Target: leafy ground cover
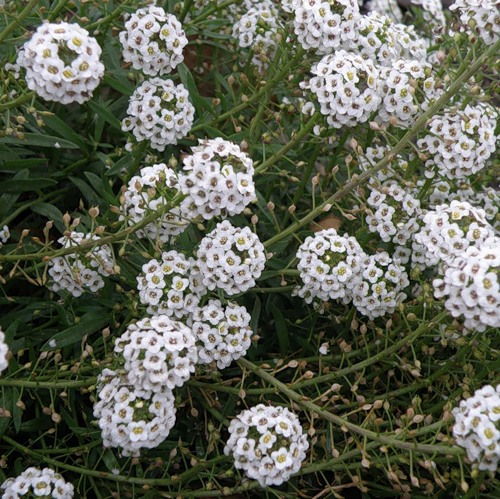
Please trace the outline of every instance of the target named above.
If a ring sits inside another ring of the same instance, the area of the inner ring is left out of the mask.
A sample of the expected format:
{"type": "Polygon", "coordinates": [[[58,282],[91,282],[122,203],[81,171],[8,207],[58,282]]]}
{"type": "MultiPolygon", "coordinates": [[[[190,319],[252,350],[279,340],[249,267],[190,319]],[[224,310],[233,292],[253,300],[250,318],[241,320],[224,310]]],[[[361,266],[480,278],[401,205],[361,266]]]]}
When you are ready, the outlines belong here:
{"type": "Polygon", "coordinates": [[[497,472],[500,459],[500,263],[498,167],[497,157],[499,17],[497,0],[459,0],[446,11],[438,1],[418,0],[401,8],[395,1],[373,0],[360,6],[355,0],[159,1],[154,5],[136,1],[12,0],[0,5],[0,304],[0,479],[2,497],[373,497],[495,497],[500,494],[497,472]]]}

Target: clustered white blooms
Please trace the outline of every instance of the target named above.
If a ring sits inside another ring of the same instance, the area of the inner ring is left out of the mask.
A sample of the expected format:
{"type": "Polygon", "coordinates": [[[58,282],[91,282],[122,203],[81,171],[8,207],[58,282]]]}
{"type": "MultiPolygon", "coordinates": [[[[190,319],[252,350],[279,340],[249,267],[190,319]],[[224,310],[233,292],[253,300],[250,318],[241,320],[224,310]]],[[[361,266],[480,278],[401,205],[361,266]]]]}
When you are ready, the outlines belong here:
{"type": "Polygon", "coordinates": [[[494,230],[486,219],[484,210],[474,207],[469,203],[455,200],[448,204],[439,205],[433,210],[429,210],[423,217],[423,227],[414,236],[416,242],[425,248],[426,256],[430,263],[434,265],[442,262],[449,263],[463,252],[470,246],[480,247],[485,240],[494,236],[494,230]]]}
{"type": "Polygon", "coordinates": [[[0,229],[0,246],[8,241],[10,237],[10,231],[7,225],[4,225],[2,229],[0,229]]]}
{"type": "Polygon", "coordinates": [[[397,46],[398,57],[402,59],[424,61],[427,57],[427,50],[429,43],[426,39],[419,37],[414,26],[400,23],[396,23],[391,26],[391,34],[397,46]]]}
{"type": "Polygon", "coordinates": [[[1,499],[16,499],[27,495],[37,497],[50,497],[56,499],[71,499],[74,495],[74,487],[71,483],[67,483],[61,475],[50,468],[39,469],[35,467],[29,467],[18,476],[14,478],[9,478],[0,485],[1,499]]]}
{"type": "Polygon", "coordinates": [[[305,458],[309,445],[307,438],[297,417],[285,407],[273,407],[260,404],[242,412],[232,420],[228,429],[230,436],[224,448],[224,454],[233,456],[236,468],[242,469],[249,478],[257,480],[262,487],[280,485],[287,480],[300,469],[301,463],[305,458]]]}
{"type": "MultiPolygon", "coordinates": [[[[63,290],[68,292],[75,297],[81,296],[85,290],[96,292],[106,284],[103,278],[114,273],[114,263],[111,248],[107,245],[96,245],[88,251],[77,253],[72,253],[67,255],[52,258],[48,263],[49,267],[48,271],[51,281],[48,286],[52,291],[57,292],[63,290]]],[[[81,232],[72,231],[58,239],[58,243],[62,244],[63,248],[77,248],[82,244],[86,244],[90,241],[98,242],[101,237],[89,233],[85,234],[81,232]]]]}
{"type": "Polygon", "coordinates": [[[199,362],[206,364],[216,362],[218,368],[223,369],[229,366],[231,362],[245,356],[251,342],[251,335],[252,331],[250,327],[251,317],[244,306],[238,306],[235,302],[230,302],[224,307],[219,300],[209,300],[207,304],[196,309],[192,315],[189,322],[197,341],[199,362]]]}
{"type": "Polygon", "coordinates": [[[331,0],[327,2],[320,0],[293,0],[285,2],[285,8],[294,13],[293,27],[298,41],[305,50],[313,49],[320,55],[332,53],[341,48],[348,49],[356,35],[357,23],[360,17],[359,6],[356,0],[331,0]]]}
{"type": "Polygon", "coordinates": [[[55,23],[49,23],[45,22],[37,28],[31,39],[27,41],[18,53],[17,64],[26,70],[26,80],[28,87],[46,100],[68,104],[74,102],[82,103],[90,99],[94,90],[99,84],[104,72],[104,66],[100,61],[101,49],[96,40],[84,29],[76,24],[70,24],[65,22],[55,23]]]}
{"type": "Polygon", "coordinates": [[[200,298],[206,291],[197,273],[193,258],[188,260],[183,254],[173,250],[162,253],[161,260],[153,259],[142,265],[142,271],[137,277],[139,297],[142,304],[148,305],[147,313],[151,315],[166,315],[181,318],[194,312],[199,303],[200,298]]]}
{"type": "MultiPolygon", "coordinates": [[[[367,121],[372,113],[377,110],[381,101],[380,92],[379,71],[370,59],[365,59],[361,56],[338,49],[334,54],[325,56],[311,68],[311,72],[314,76],[308,81],[301,82],[301,88],[310,90],[320,106],[320,111],[326,118],[327,123],[334,128],[351,127],[367,121]]],[[[302,109],[302,113],[312,115],[315,111],[315,106],[313,102],[307,102],[302,109]]]]}
{"type": "Polygon", "coordinates": [[[453,427],[453,434],[457,444],[465,449],[469,460],[475,463],[479,470],[488,470],[494,473],[498,470],[500,462],[500,384],[495,387],[487,385],[480,389],[476,390],[473,396],[461,401],[459,406],[451,410],[456,422],[453,427]]]}
{"type": "MultiPolygon", "coordinates": [[[[130,98],[127,112],[128,116],[122,120],[122,131],[131,131],[137,141],[149,140],[153,149],[163,151],[166,145],[175,144],[189,133],[193,123],[195,110],[189,99],[189,94],[186,88],[181,84],[175,85],[172,80],[165,80],[155,77],[143,82],[134,92],[130,98]]],[[[126,148],[131,149],[132,144],[128,143],[126,148]]]]}
{"type": "Polygon", "coordinates": [[[6,369],[7,369],[9,363],[8,360],[7,356],[9,351],[9,348],[5,341],[5,333],[3,332],[1,328],[0,329],[0,374],[6,369]]]}
{"type": "Polygon", "coordinates": [[[411,5],[417,5],[421,7],[423,11],[423,19],[432,27],[438,25],[442,26],[446,26],[446,21],[441,0],[411,0],[411,5]]]}
{"type": "Polygon", "coordinates": [[[265,266],[266,258],[264,248],[257,235],[252,232],[249,227],[239,228],[232,225],[229,221],[226,220],[217,224],[214,230],[204,237],[197,248],[196,254],[203,284],[210,290],[220,289],[225,291],[228,295],[232,295],[244,292],[256,285],[254,280],[259,278],[265,266]]]}
{"type": "Polygon", "coordinates": [[[483,40],[485,44],[490,45],[494,44],[500,38],[500,9],[499,11],[500,0],[457,0],[450,6],[450,10],[457,10],[460,16],[460,20],[462,24],[461,29],[470,34],[476,34],[483,40]]]}
{"type": "MultiPolygon", "coordinates": [[[[122,198],[122,209],[124,214],[120,215],[120,220],[126,219],[131,226],[140,222],[146,216],[167,206],[179,191],[177,174],[164,163],[142,168],[139,173],[130,180],[122,198]]],[[[163,243],[169,243],[188,226],[189,221],[177,206],[163,213],[150,223],[136,232],[139,237],[146,237],[154,241],[158,239],[163,243]]]]}
{"type": "Polygon", "coordinates": [[[166,439],[175,422],[176,411],[172,391],[166,387],[160,387],[158,391],[146,390],[132,382],[126,372],[104,369],[98,378],[97,389],[97,400],[94,406],[93,414],[98,420],[104,447],[121,447],[124,456],[139,456],[141,448],[154,448],[166,439]]]}
{"type": "Polygon", "coordinates": [[[155,5],[151,5],[147,8],[141,8],[132,14],[125,24],[125,30],[119,34],[119,39],[123,47],[123,57],[126,62],[131,62],[134,69],[141,70],[146,74],[152,76],[163,75],[171,72],[179,64],[183,62],[183,49],[188,42],[181,24],[173,14],[165,13],[164,9],[155,5]]]}
{"type": "Polygon", "coordinates": [[[403,14],[398,4],[397,0],[371,0],[366,3],[365,7],[368,12],[378,12],[382,14],[391,18],[395,22],[400,24],[403,20],[403,14]]]}
{"type": "Polygon", "coordinates": [[[370,185],[371,192],[366,204],[374,210],[369,210],[366,220],[367,226],[370,232],[377,232],[384,242],[391,242],[404,247],[412,237],[420,229],[418,221],[421,217],[420,201],[393,181],[391,181],[383,185],[377,187],[370,185]]]}
{"type": "Polygon", "coordinates": [[[444,305],[453,317],[464,317],[465,333],[471,330],[483,332],[487,327],[498,327],[500,320],[500,237],[491,237],[482,242],[479,247],[475,246],[470,246],[444,266],[444,275],[433,281],[435,298],[445,298],[444,305]]]}
{"type": "Polygon", "coordinates": [[[129,325],[126,331],[116,340],[114,351],[118,358],[123,360],[125,369],[128,374],[128,380],[136,387],[146,391],[159,392],[166,388],[170,390],[183,385],[190,377],[195,368],[198,358],[194,334],[190,328],[166,315],[156,315],[149,318],[145,318],[134,324],[129,325]]]}
{"type": "Polygon", "coordinates": [[[421,152],[430,156],[425,163],[425,176],[433,176],[436,172],[451,179],[462,178],[476,173],[486,166],[487,161],[495,150],[496,135],[495,137],[496,119],[482,107],[478,106],[474,107],[467,105],[463,111],[457,110],[446,110],[442,116],[437,115],[432,118],[428,126],[428,134],[417,141],[417,146],[421,152]]]}
{"type": "Polygon", "coordinates": [[[395,126],[402,128],[410,128],[419,114],[427,110],[430,104],[434,101],[443,93],[443,89],[438,86],[438,80],[434,78],[431,64],[421,61],[400,59],[392,62],[391,67],[381,69],[381,77],[383,81],[381,88],[382,101],[377,118],[385,124],[392,123],[394,118],[396,119],[395,126]]]}
{"type": "Polygon", "coordinates": [[[238,145],[220,138],[206,140],[200,140],[200,146],[192,147],[192,154],[187,156],[183,160],[183,174],[179,175],[179,189],[187,196],[180,208],[192,218],[200,216],[207,220],[220,216],[226,217],[241,213],[248,204],[255,199],[255,189],[253,177],[254,172],[253,161],[238,145]]]}
{"type": "Polygon", "coordinates": [[[340,236],[334,228],[319,231],[312,236],[308,236],[297,251],[298,262],[297,266],[303,285],[295,292],[309,304],[315,299],[326,301],[333,299],[340,299],[347,304],[352,298],[352,289],[356,284],[361,270],[361,263],[365,256],[364,252],[356,239],[348,234],[340,236]]]}
{"type": "Polygon", "coordinates": [[[352,291],[352,300],[355,307],[361,314],[366,316],[371,320],[394,312],[397,306],[405,300],[407,295],[403,291],[410,283],[406,272],[403,266],[395,259],[391,258],[387,252],[381,252],[369,256],[365,256],[361,263],[361,279],[358,279],[352,291]]]}
{"type": "MultiPolygon", "coordinates": [[[[376,181],[384,184],[385,181],[400,177],[404,177],[406,172],[409,170],[410,161],[414,158],[414,155],[410,155],[407,159],[400,154],[396,155],[393,155],[388,165],[378,170],[373,177],[370,178],[368,182],[375,185],[376,181]]],[[[378,145],[373,147],[367,147],[365,151],[358,156],[359,165],[364,171],[371,169],[380,161],[387,158],[391,150],[388,146],[378,145]]]]}
{"type": "Polygon", "coordinates": [[[252,62],[260,72],[263,72],[267,67],[270,60],[274,57],[277,47],[275,36],[278,29],[278,12],[273,3],[269,1],[265,1],[251,8],[242,15],[240,19],[233,25],[232,36],[237,39],[240,47],[249,47],[253,53],[252,62]]]}

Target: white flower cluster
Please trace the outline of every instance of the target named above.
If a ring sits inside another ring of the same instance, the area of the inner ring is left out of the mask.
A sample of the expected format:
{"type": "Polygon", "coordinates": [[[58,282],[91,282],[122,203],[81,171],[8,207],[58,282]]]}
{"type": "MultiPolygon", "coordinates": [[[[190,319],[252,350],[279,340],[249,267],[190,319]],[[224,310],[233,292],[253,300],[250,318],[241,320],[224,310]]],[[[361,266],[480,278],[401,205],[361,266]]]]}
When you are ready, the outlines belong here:
{"type": "Polygon", "coordinates": [[[429,43],[428,41],[418,36],[414,26],[400,23],[396,23],[390,26],[393,39],[397,46],[398,59],[417,60],[423,61],[426,60],[427,54],[427,50],[429,43]]]}
{"type": "Polygon", "coordinates": [[[298,0],[290,3],[289,8],[293,9],[294,13],[293,27],[298,40],[305,50],[313,49],[319,54],[331,54],[341,48],[347,49],[356,35],[357,23],[360,17],[359,6],[356,0],[331,0],[327,2],[320,0],[298,0]]]}
{"type": "Polygon", "coordinates": [[[124,367],[128,374],[128,378],[131,383],[142,390],[158,392],[166,387],[171,390],[184,384],[195,370],[195,365],[198,359],[194,333],[187,326],[164,315],[157,315],[141,320],[134,324],[129,325],[126,331],[116,340],[114,351],[124,362],[124,367]]]}
{"type": "Polygon", "coordinates": [[[500,238],[492,237],[481,243],[480,247],[470,246],[463,252],[445,265],[444,277],[433,280],[435,298],[446,298],[444,305],[454,318],[464,316],[464,326],[466,330],[483,331],[488,327],[498,327],[500,323],[500,238]]]}
{"type": "MultiPolygon", "coordinates": [[[[140,174],[135,176],[130,180],[122,198],[123,215],[120,215],[120,220],[126,219],[131,226],[140,222],[146,216],[168,205],[179,191],[178,179],[176,173],[163,163],[159,163],[149,167],[145,167],[140,170],[140,174]]],[[[140,237],[146,237],[154,241],[158,239],[163,243],[169,243],[186,228],[189,222],[178,207],[174,207],[159,216],[153,221],[135,233],[140,237]]]]}
{"type": "Polygon", "coordinates": [[[9,229],[7,225],[4,225],[2,229],[0,229],[0,247],[8,241],[10,237],[10,233],[9,229]]]}
{"type": "MultiPolygon", "coordinates": [[[[122,131],[132,131],[137,141],[149,140],[153,149],[163,151],[166,145],[175,144],[189,133],[193,123],[195,110],[189,99],[189,94],[186,88],[181,84],[176,85],[170,80],[166,80],[156,77],[145,81],[135,90],[129,101],[127,112],[128,116],[122,120],[122,131]]],[[[131,144],[127,144],[127,148],[131,149],[131,144]]]]}
{"type": "Polygon", "coordinates": [[[278,27],[278,13],[272,2],[265,1],[251,8],[243,14],[239,20],[233,25],[232,36],[237,39],[240,47],[250,47],[253,53],[252,62],[260,72],[264,71],[276,53],[277,45],[275,38],[278,27]]]}
{"type": "MultiPolygon", "coordinates": [[[[326,118],[327,123],[334,128],[341,128],[345,126],[352,127],[367,121],[372,113],[377,110],[381,101],[379,83],[379,71],[370,60],[343,50],[339,50],[332,54],[323,57],[321,61],[313,65],[311,71],[314,76],[309,81],[300,83],[301,88],[310,90],[320,105],[320,111],[326,118]]],[[[307,102],[302,109],[303,114],[314,114],[315,107],[313,102],[307,102]]]]}
{"type": "Polygon", "coordinates": [[[90,99],[94,90],[99,84],[104,72],[104,66],[100,61],[101,49],[97,42],[86,30],[75,24],[61,23],[44,23],[40,25],[29,41],[25,43],[18,54],[17,64],[26,70],[26,80],[28,87],[46,100],[68,104],[74,102],[82,103],[90,99]]]}
{"type": "Polygon", "coordinates": [[[254,171],[253,162],[247,154],[241,151],[238,145],[220,138],[208,140],[200,140],[200,145],[192,148],[192,154],[187,156],[183,160],[183,168],[185,173],[179,176],[179,188],[187,197],[182,204],[182,211],[189,214],[191,218],[202,217],[207,221],[219,215],[224,217],[242,213],[244,209],[255,197],[255,188],[253,178],[254,171]]]}
{"type": "Polygon", "coordinates": [[[370,211],[366,217],[366,221],[369,231],[378,233],[381,238],[384,242],[391,242],[404,247],[412,237],[420,228],[418,222],[421,216],[420,201],[411,194],[406,191],[394,182],[391,182],[380,187],[370,186],[371,192],[367,200],[367,204],[375,211],[370,211]]]}
{"type": "Polygon", "coordinates": [[[252,233],[249,227],[239,228],[235,227],[227,220],[217,224],[214,230],[204,237],[199,244],[196,254],[203,284],[210,290],[223,289],[228,295],[232,295],[244,292],[256,285],[254,280],[259,278],[265,266],[266,258],[264,248],[257,235],[252,233]]]}
{"type": "Polygon", "coordinates": [[[466,177],[476,173],[484,167],[495,149],[496,136],[495,135],[496,121],[492,115],[479,106],[475,107],[468,105],[463,111],[448,110],[441,116],[434,116],[428,126],[429,133],[423,138],[417,141],[417,146],[421,152],[429,155],[429,159],[425,163],[426,176],[433,176],[436,172],[451,179],[466,177]]]}
{"type": "Polygon", "coordinates": [[[50,468],[39,469],[31,466],[15,478],[9,478],[0,485],[1,499],[16,499],[27,495],[37,497],[50,497],[56,499],[71,499],[74,495],[74,487],[71,483],[67,483],[61,475],[50,468]]]}
{"type": "Polygon", "coordinates": [[[142,266],[142,271],[137,278],[139,297],[142,304],[148,305],[147,313],[151,315],[166,315],[181,318],[194,312],[199,303],[200,298],[205,292],[205,288],[197,276],[196,272],[192,272],[193,260],[189,260],[182,254],[174,250],[162,253],[160,262],[154,258],[142,266]]]}
{"type": "MultiPolygon", "coordinates": [[[[48,263],[49,267],[48,273],[52,280],[48,287],[52,291],[57,292],[63,290],[68,292],[75,297],[81,296],[85,290],[95,292],[104,287],[105,283],[103,277],[113,274],[113,268],[114,264],[111,250],[109,246],[105,245],[98,245],[84,253],[72,253],[64,256],[52,258],[48,263]]],[[[99,241],[100,237],[96,235],[80,233],[74,231],[58,239],[58,243],[62,244],[63,248],[73,248],[78,249],[79,245],[93,241],[99,241]]]]}
{"type": "Polygon", "coordinates": [[[361,274],[361,279],[357,281],[355,286],[352,291],[353,303],[357,310],[371,320],[394,312],[398,304],[404,301],[407,295],[403,291],[409,284],[408,276],[404,268],[397,260],[393,260],[386,251],[368,256],[361,262],[362,271],[361,274]]]}
{"type": "Polygon", "coordinates": [[[299,260],[297,265],[303,285],[297,290],[297,294],[310,304],[315,298],[324,301],[332,299],[340,299],[347,304],[352,298],[352,289],[356,284],[361,268],[361,262],[366,255],[355,238],[346,234],[342,236],[338,235],[336,230],[332,228],[319,231],[313,236],[308,236],[298,250],[296,255],[299,260]]]}
{"type": "Polygon", "coordinates": [[[309,445],[307,438],[297,417],[285,407],[271,407],[260,404],[242,412],[232,420],[228,429],[230,436],[224,448],[224,454],[233,456],[236,468],[242,469],[249,478],[257,480],[262,487],[280,485],[290,479],[291,475],[299,470],[309,445]]]}
{"type": "MultiPolygon", "coordinates": [[[[393,156],[393,157],[388,165],[376,172],[374,176],[370,178],[369,183],[376,185],[376,180],[380,183],[399,177],[404,177],[409,167],[409,160],[413,159],[413,154],[407,159],[400,155],[393,156]]],[[[371,169],[380,161],[386,158],[391,151],[388,146],[379,145],[374,147],[367,147],[363,154],[358,156],[359,165],[364,171],[371,169]]]]}
{"type": "Polygon", "coordinates": [[[125,30],[119,34],[119,39],[123,47],[123,55],[125,62],[131,62],[134,69],[141,70],[146,74],[152,76],[163,75],[169,73],[179,64],[183,62],[183,49],[188,42],[181,24],[174,15],[165,13],[163,8],[152,5],[147,8],[139,9],[131,15],[125,24],[125,30]]]}
{"type": "Polygon", "coordinates": [[[444,14],[442,0],[411,0],[411,5],[417,5],[421,7],[423,12],[423,18],[431,27],[438,26],[446,26],[446,20],[444,14]]]}
{"type": "Polygon", "coordinates": [[[442,262],[449,263],[463,252],[470,246],[480,247],[485,240],[494,236],[494,230],[486,221],[484,209],[476,208],[469,203],[455,200],[448,204],[439,205],[433,210],[427,212],[423,218],[423,228],[413,236],[416,242],[422,245],[426,251],[426,256],[433,265],[442,262]]]}
{"type": "Polygon", "coordinates": [[[378,12],[390,18],[397,23],[401,23],[403,20],[403,14],[398,4],[397,0],[370,0],[366,3],[365,7],[368,12],[378,12]]]}
{"type": "Polygon", "coordinates": [[[122,447],[124,456],[138,456],[141,448],[154,448],[166,439],[175,422],[176,411],[172,391],[165,387],[160,387],[159,391],[146,390],[134,384],[129,378],[126,372],[116,372],[105,368],[98,378],[97,391],[98,399],[95,404],[93,414],[97,418],[103,441],[104,447],[122,447]]]}
{"type": "Polygon", "coordinates": [[[462,28],[467,33],[477,34],[483,40],[485,44],[490,45],[494,44],[500,38],[500,11],[498,7],[500,4],[500,0],[457,0],[450,6],[450,10],[458,10],[462,24],[462,28]]]}
{"type": "Polygon", "coordinates": [[[382,104],[379,110],[378,117],[383,123],[388,124],[392,118],[396,118],[398,128],[408,128],[412,126],[419,113],[426,111],[430,104],[438,98],[444,91],[438,87],[438,82],[432,75],[432,68],[430,64],[422,61],[410,61],[401,59],[392,62],[391,68],[381,68],[381,76],[383,80],[382,91],[382,104]]]}
{"type": "Polygon", "coordinates": [[[9,350],[9,348],[5,341],[5,334],[0,327],[0,375],[6,368],[7,370],[9,362],[7,358],[7,357],[9,350]]]}
{"type": "Polygon", "coordinates": [[[453,434],[457,444],[465,449],[470,460],[477,463],[478,470],[488,470],[494,473],[498,470],[500,462],[500,384],[495,387],[487,385],[475,392],[473,396],[461,401],[458,407],[454,408],[452,412],[456,422],[453,427],[453,434]]]}
{"type": "Polygon", "coordinates": [[[199,362],[207,364],[216,362],[218,368],[223,369],[229,366],[231,362],[245,356],[251,342],[251,331],[250,325],[251,317],[244,306],[239,306],[231,301],[224,308],[219,300],[210,300],[206,305],[195,310],[191,318],[192,322],[191,326],[196,337],[197,341],[199,362]]]}

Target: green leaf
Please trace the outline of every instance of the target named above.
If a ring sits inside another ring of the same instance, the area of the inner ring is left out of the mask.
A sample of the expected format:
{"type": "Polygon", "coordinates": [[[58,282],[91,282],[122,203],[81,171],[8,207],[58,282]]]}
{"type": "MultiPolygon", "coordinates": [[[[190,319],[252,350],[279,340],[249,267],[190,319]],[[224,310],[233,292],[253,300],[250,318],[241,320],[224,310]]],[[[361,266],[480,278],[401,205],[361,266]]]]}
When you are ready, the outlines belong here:
{"type": "MultiPolygon", "coordinates": [[[[55,115],[45,115],[43,119],[46,127],[56,133],[61,137],[65,139],[71,143],[76,144],[86,155],[88,152],[88,146],[79,134],[74,131],[64,120],[55,115]]],[[[60,145],[62,143],[59,141],[60,145]]]]}
{"type": "Polygon", "coordinates": [[[125,171],[128,171],[129,167],[133,165],[133,160],[132,155],[128,154],[119,160],[110,168],[105,173],[106,176],[110,176],[119,175],[125,171]]]}
{"type": "Polygon", "coordinates": [[[289,351],[289,343],[288,330],[285,318],[279,309],[271,302],[269,302],[268,306],[271,313],[273,317],[275,322],[275,326],[281,353],[284,354],[289,351]]]}
{"type": "Polygon", "coordinates": [[[61,211],[56,207],[48,203],[41,202],[32,206],[32,211],[41,215],[48,219],[53,221],[57,229],[62,233],[66,230],[63,221],[63,215],[61,211]]]}
{"type": "Polygon", "coordinates": [[[84,320],[85,317],[82,318],[82,322],[74,326],[68,328],[52,337],[46,344],[42,346],[41,351],[48,351],[57,348],[62,348],[80,342],[84,336],[89,335],[103,328],[110,320],[106,314],[106,316],[84,320]],[[55,340],[55,347],[50,347],[49,343],[54,344],[55,340]]]}
{"type": "Polygon", "coordinates": [[[257,334],[257,330],[261,312],[261,303],[260,298],[256,297],[254,305],[251,316],[250,326],[255,335],[256,332],[257,334]]]}
{"type": "Polygon", "coordinates": [[[116,198],[110,188],[107,180],[104,180],[95,174],[91,172],[84,172],[85,176],[95,191],[110,204],[116,203],[116,198]]]}
{"type": "Polygon", "coordinates": [[[22,158],[24,159],[8,160],[4,161],[0,169],[7,172],[16,171],[20,169],[27,169],[39,167],[45,167],[49,161],[43,158],[22,158]]]}
{"type": "Polygon", "coordinates": [[[112,127],[116,129],[121,131],[121,123],[119,119],[109,110],[103,102],[98,103],[93,101],[88,101],[88,106],[100,117],[112,127]]]}
{"type": "Polygon", "coordinates": [[[36,178],[32,179],[14,179],[2,181],[0,184],[0,193],[20,193],[30,191],[38,191],[41,189],[52,186],[57,184],[57,182],[51,179],[45,178],[36,178]]]}
{"type": "Polygon", "coordinates": [[[69,178],[73,183],[80,191],[86,199],[90,205],[96,206],[102,204],[102,201],[92,188],[86,183],[81,179],[76,177],[70,176],[69,178]]]}
{"type": "Polygon", "coordinates": [[[181,81],[183,85],[187,88],[189,92],[189,96],[191,101],[195,107],[196,111],[199,113],[203,110],[208,112],[212,115],[214,115],[214,109],[210,102],[199,94],[198,88],[191,73],[184,63],[177,66],[177,70],[181,81]]]}
{"type": "Polygon", "coordinates": [[[71,141],[54,136],[44,135],[33,133],[25,133],[23,140],[12,137],[0,137],[0,143],[2,143],[20,146],[27,146],[25,145],[51,148],[52,149],[56,148],[79,149],[79,146],[72,142],[71,141]]]}
{"type": "Polygon", "coordinates": [[[104,84],[116,90],[124,95],[131,95],[134,91],[134,87],[129,80],[123,77],[123,75],[119,74],[117,79],[107,74],[104,78],[104,84]]]}

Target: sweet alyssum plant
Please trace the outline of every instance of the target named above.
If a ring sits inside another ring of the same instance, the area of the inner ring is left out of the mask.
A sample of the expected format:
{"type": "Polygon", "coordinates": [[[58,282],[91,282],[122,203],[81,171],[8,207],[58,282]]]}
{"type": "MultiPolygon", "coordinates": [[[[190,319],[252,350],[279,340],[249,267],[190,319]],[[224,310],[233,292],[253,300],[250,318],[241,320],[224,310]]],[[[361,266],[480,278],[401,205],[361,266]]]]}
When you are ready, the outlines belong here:
{"type": "Polygon", "coordinates": [[[500,453],[498,354],[500,318],[497,124],[495,64],[500,27],[497,2],[457,1],[448,12],[437,1],[417,0],[403,11],[395,1],[256,1],[55,2],[11,0],[0,5],[0,115],[0,285],[0,479],[1,496],[100,497],[325,496],[492,497],[500,486],[496,477],[500,453]]]}

